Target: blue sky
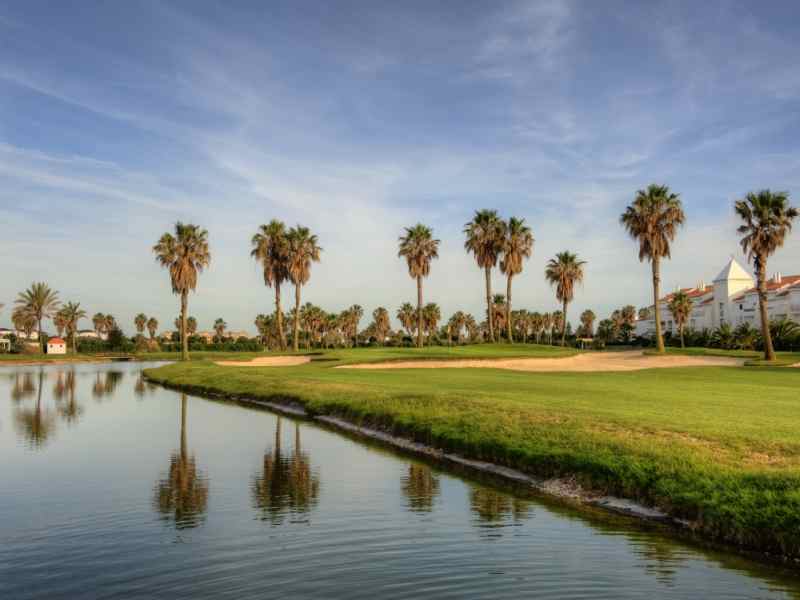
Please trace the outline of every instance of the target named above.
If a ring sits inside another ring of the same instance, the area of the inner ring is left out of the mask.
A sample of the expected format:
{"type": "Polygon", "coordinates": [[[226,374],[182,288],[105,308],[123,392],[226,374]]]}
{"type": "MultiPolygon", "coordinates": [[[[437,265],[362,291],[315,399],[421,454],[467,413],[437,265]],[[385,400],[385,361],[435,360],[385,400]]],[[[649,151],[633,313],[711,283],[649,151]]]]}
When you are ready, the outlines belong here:
{"type": "MultiPolygon", "coordinates": [[[[359,2],[0,2],[0,216],[3,239],[0,245],[0,302],[8,303],[33,280],[44,280],[91,311],[111,312],[130,330],[133,314],[143,311],[169,324],[179,310],[166,276],[154,262],[149,247],[177,220],[196,222],[208,228],[214,259],[189,307],[205,329],[220,315],[233,327],[251,329],[255,314],[272,310],[272,298],[249,255],[249,240],[257,225],[276,217],[317,231],[324,253],[303,298],[334,311],[358,302],[369,312],[379,304],[394,309],[415,295],[415,286],[395,252],[401,228],[421,220],[433,227],[443,246],[426,285],[426,301],[438,301],[446,315],[458,309],[481,313],[482,274],[463,250],[462,227],[475,209],[487,207],[528,219],[536,239],[535,254],[515,283],[515,305],[539,311],[557,308],[542,275],[547,258],[566,248],[588,260],[585,285],[578,291],[572,315],[589,306],[602,316],[621,304],[649,301],[649,266],[638,263],[635,246],[620,228],[617,218],[639,187],[662,181],[681,194],[689,219],[663,272],[666,288],[711,280],[732,254],[740,258],[731,203],[749,190],[767,187],[789,191],[800,204],[800,5],[796,2],[359,2]]],[[[800,273],[800,230],[771,262],[782,273],[800,273]]],[[[506,286],[498,274],[494,284],[499,292],[506,286]]]]}

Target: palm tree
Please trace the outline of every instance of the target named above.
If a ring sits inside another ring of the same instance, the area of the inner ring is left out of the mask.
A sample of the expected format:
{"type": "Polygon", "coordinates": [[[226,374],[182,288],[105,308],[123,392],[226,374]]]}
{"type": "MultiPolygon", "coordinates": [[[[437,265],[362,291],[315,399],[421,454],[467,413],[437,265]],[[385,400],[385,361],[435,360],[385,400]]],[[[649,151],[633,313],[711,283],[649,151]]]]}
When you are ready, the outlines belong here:
{"type": "Polygon", "coordinates": [[[227,323],[221,318],[217,318],[214,323],[213,327],[215,331],[217,339],[222,342],[225,331],[227,327],[227,323]]]}
{"type": "Polygon", "coordinates": [[[562,339],[561,344],[565,346],[567,321],[567,310],[569,302],[573,301],[575,284],[583,282],[585,261],[579,260],[578,255],[565,251],[558,254],[548,262],[545,272],[546,278],[551,285],[556,287],[556,298],[563,303],[562,339]]]}
{"type": "Polygon", "coordinates": [[[427,277],[430,271],[431,260],[438,258],[438,248],[440,240],[433,238],[432,230],[420,223],[412,227],[405,228],[405,234],[399,238],[399,248],[398,257],[404,257],[407,262],[409,275],[417,280],[417,346],[422,349],[423,341],[423,305],[422,282],[423,277],[427,277]]]}
{"type": "Polygon", "coordinates": [[[580,317],[580,320],[582,328],[582,332],[585,337],[594,337],[594,323],[596,319],[595,313],[592,310],[588,309],[584,310],[580,317]]]}
{"type": "Polygon", "coordinates": [[[321,249],[318,244],[317,236],[312,234],[308,228],[299,225],[290,229],[287,235],[288,247],[288,275],[295,287],[294,331],[293,338],[293,348],[296,353],[299,349],[301,287],[307,283],[310,278],[312,261],[319,262],[321,249]]]}
{"type": "Polygon", "coordinates": [[[506,324],[506,300],[504,294],[494,294],[492,301],[492,306],[491,311],[494,324],[496,328],[498,338],[501,338],[501,333],[504,329],[506,324]]]}
{"type": "Polygon", "coordinates": [[[787,192],[773,192],[767,189],[756,192],[749,192],[744,199],[735,202],[735,211],[744,223],[738,227],[737,232],[742,235],[741,246],[748,258],[753,262],[757,280],[761,326],[766,361],[776,360],[769,325],[767,289],[766,283],[768,258],[779,248],[783,246],[786,236],[791,232],[793,221],[800,213],[798,209],[789,205],[789,197],[787,192]]]}
{"type": "Polygon", "coordinates": [[[423,322],[427,333],[428,345],[431,345],[433,335],[436,331],[438,324],[441,319],[441,312],[439,306],[435,303],[427,303],[423,309],[423,322]]]}
{"type": "Polygon", "coordinates": [[[634,201],[620,217],[620,221],[633,239],[639,242],[639,261],[647,260],[651,261],[654,299],[654,313],[657,351],[663,353],[665,349],[662,334],[659,302],[660,292],[660,268],[661,258],[671,258],[670,244],[675,238],[678,228],[686,221],[679,195],[671,192],[667,186],[651,184],[646,190],[639,190],[634,201]]]}
{"type": "Polygon", "coordinates": [[[474,254],[478,267],[485,269],[485,275],[487,314],[490,341],[495,342],[494,322],[492,314],[491,269],[496,265],[505,240],[505,224],[499,217],[496,210],[483,209],[476,212],[472,220],[465,224],[464,231],[466,236],[465,249],[474,254]]]}
{"type": "Polygon", "coordinates": [[[65,327],[72,344],[73,353],[77,353],[76,335],[79,321],[84,318],[87,318],[87,313],[80,307],[80,303],[69,302],[62,308],[61,312],[65,321],[65,327]]]}
{"type": "Polygon", "coordinates": [[[470,314],[466,314],[464,320],[464,327],[467,331],[468,336],[470,341],[474,341],[477,337],[479,332],[479,328],[474,316],[470,314]]]}
{"type": "Polygon", "coordinates": [[[31,319],[35,319],[38,327],[40,347],[41,352],[44,353],[44,339],[42,333],[42,319],[53,317],[58,310],[60,305],[58,297],[58,293],[52,290],[43,282],[34,283],[26,290],[19,294],[15,303],[18,308],[23,308],[27,312],[31,319]]]}
{"type": "Polygon", "coordinates": [[[181,299],[181,330],[182,360],[189,360],[188,347],[187,322],[188,298],[189,292],[196,289],[198,274],[210,264],[211,257],[209,249],[207,231],[195,225],[176,222],[173,234],[165,232],[153,248],[157,261],[163,267],[169,270],[173,293],[179,295],[181,299]]]}
{"type": "Polygon", "coordinates": [[[390,328],[390,319],[388,310],[383,307],[378,307],[373,312],[373,317],[375,328],[376,337],[381,345],[385,344],[386,337],[390,328]]]}
{"type": "Polygon", "coordinates": [[[514,217],[511,217],[506,225],[502,251],[504,256],[500,262],[501,272],[507,275],[506,310],[506,324],[509,343],[513,342],[511,309],[512,287],[512,278],[522,272],[524,260],[530,258],[532,254],[534,241],[531,229],[525,224],[525,220],[514,217]]]}
{"type": "Polygon", "coordinates": [[[196,333],[198,326],[197,319],[191,315],[186,321],[186,329],[187,337],[190,337],[196,333]]]}
{"type": "Polygon", "coordinates": [[[138,335],[142,336],[144,332],[145,328],[147,324],[147,317],[144,313],[140,313],[134,317],[134,324],[138,335]]]}
{"type": "Polygon", "coordinates": [[[105,320],[105,315],[102,313],[97,313],[92,317],[92,321],[95,332],[100,336],[104,333],[105,320]]]}
{"type": "Polygon", "coordinates": [[[146,326],[151,339],[151,340],[155,339],[156,334],[158,329],[159,323],[157,319],[153,317],[148,319],[146,326]]]}
{"type": "Polygon", "coordinates": [[[396,314],[397,319],[399,320],[401,324],[406,330],[409,336],[412,337],[413,335],[416,312],[411,303],[406,302],[401,305],[396,314]]]}
{"type": "Polygon", "coordinates": [[[30,339],[32,333],[36,326],[37,322],[36,317],[24,306],[17,306],[12,312],[11,320],[16,330],[24,332],[26,339],[30,339]]]}
{"type": "Polygon", "coordinates": [[[57,311],[53,317],[53,323],[56,328],[57,334],[60,338],[63,336],[66,325],[66,321],[62,310],[57,311]]]}
{"type": "Polygon", "coordinates": [[[686,293],[682,291],[677,291],[672,297],[668,305],[668,309],[677,325],[679,330],[681,341],[681,348],[685,347],[684,331],[685,325],[691,314],[693,305],[691,300],[686,293]]]}
{"type": "Polygon", "coordinates": [[[252,248],[251,256],[262,265],[264,281],[267,287],[273,287],[275,291],[275,315],[281,351],[286,349],[286,340],[283,325],[283,315],[281,305],[281,284],[289,278],[289,248],[285,224],[274,219],[265,225],[261,225],[251,241],[252,248]]]}

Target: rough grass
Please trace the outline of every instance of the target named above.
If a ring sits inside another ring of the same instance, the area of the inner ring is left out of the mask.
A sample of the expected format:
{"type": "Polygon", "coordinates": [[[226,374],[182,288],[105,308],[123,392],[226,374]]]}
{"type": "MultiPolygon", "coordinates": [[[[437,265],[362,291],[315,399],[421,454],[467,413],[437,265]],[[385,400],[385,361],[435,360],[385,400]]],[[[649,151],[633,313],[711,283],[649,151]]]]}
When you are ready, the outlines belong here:
{"type": "Polygon", "coordinates": [[[342,415],[356,422],[368,423],[468,456],[517,467],[542,476],[576,474],[585,485],[660,506],[676,517],[689,519],[706,537],[784,556],[800,557],[800,370],[702,367],[615,373],[532,373],[485,369],[359,371],[330,368],[343,363],[426,356],[431,358],[527,355],[552,356],[566,351],[548,347],[477,346],[453,349],[408,350],[382,349],[344,350],[320,354],[308,365],[285,368],[219,367],[208,361],[169,365],[146,372],[154,380],[195,390],[301,402],[313,413],[342,415]]]}
{"type": "MultiPolygon", "coordinates": [[[[794,365],[800,363],[800,353],[796,352],[776,352],[776,360],[767,362],[763,357],[763,352],[747,350],[728,350],[712,348],[692,347],[683,349],[679,348],[669,347],[665,350],[668,354],[672,354],[692,356],[714,356],[743,358],[748,359],[745,366],[781,367],[794,365]]],[[[652,355],[658,354],[655,350],[645,350],[645,354],[652,355]]]]}

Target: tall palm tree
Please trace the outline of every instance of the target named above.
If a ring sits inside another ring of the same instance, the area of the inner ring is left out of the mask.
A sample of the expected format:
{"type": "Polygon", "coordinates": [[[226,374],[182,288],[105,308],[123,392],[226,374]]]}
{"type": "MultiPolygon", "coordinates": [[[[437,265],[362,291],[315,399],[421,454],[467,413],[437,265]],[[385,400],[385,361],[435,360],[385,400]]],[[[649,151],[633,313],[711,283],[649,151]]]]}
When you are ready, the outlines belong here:
{"type": "Polygon", "coordinates": [[[522,272],[524,260],[529,259],[532,255],[534,240],[530,227],[525,224],[525,220],[514,217],[511,217],[506,225],[502,251],[504,256],[500,262],[501,272],[507,275],[506,308],[506,324],[509,343],[513,342],[512,327],[512,278],[522,272]]]}
{"type": "Polygon", "coordinates": [[[691,300],[685,292],[679,291],[673,295],[668,305],[668,309],[677,325],[679,330],[681,342],[681,348],[685,347],[684,331],[685,325],[691,314],[693,304],[691,300]]]}
{"type": "Polygon", "coordinates": [[[438,248],[440,240],[434,239],[432,230],[420,223],[412,227],[405,228],[405,235],[399,237],[399,249],[398,256],[407,260],[409,275],[417,280],[417,346],[422,349],[423,341],[423,304],[422,281],[423,277],[427,277],[430,271],[431,260],[438,258],[438,248]]]}
{"type": "Polygon", "coordinates": [[[142,336],[145,330],[148,318],[144,313],[140,313],[134,317],[134,324],[138,335],[142,336]]]}
{"type": "Polygon", "coordinates": [[[217,318],[214,323],[213,327],[215,331],[217,339],[220,341],[222,341],[225,331],[227,327],[227,323],[221,318],[217,318]]]}
{"type": "Polygon", "coordinates": [[[473,254],[479,267],[484,269],[485,275],[487,314],[490,341],[495,342],[494,322],[492,312],[491,270],[496,265],[505,239],[505,224],[499,217],[496,210],[483,209],[475,212],[472,220],[465,224],[464,231],[466,236],[465,249],[473,254]]]}
{"type": "Polygon", "coordinates": [[[275,315],[281,351],[286,349],[286,339],[283,324],[283,315],[281,305],[281,284],[289,279],[289,248],[285,224],[274,219],[267,224],[261,225],[251,241],[252,248],[251,256],[262,265],[265,286],[275,288],[275,315]]]}
{"type": "Polygon", "coordinates": [[[158,329],[159,323],[157,319],[153,317],[150,317],[147,322],[146,326],[151,339],[151,340],[155,339],[156,334],[158,329]]]}
{"type": "Polygon", "coordinates": [[[290,229],[287,235],[288,247],[288,275],[295,287],[294,331],[293,336],[293,348],[296,353],[299,349],[301,287],[309,281],[311,272],[311,262],[320,262],[320,254],[322,250],[319,246],[317,236],[312,234],[308,228],[299,225],[290,229]]]}
{"type": "Polygon", "coordinates": [[[181,330],[182,360],[189,360],[188,348],[187,321],[188,299],[189,292],[196,290],[198,274],[210,264],[211,256],[208,243],[208,232],[196,225],[177,222],[174,228],[174,235],[168,232],[163,234],[153,248],[158,263],[169,270],[173,293],[181,297],[181,330]]]}
{"type": "Polygon", "coordinates": [[[416,312],[412,304],[408,302],[406,302],[401,305],[396,314],[397,319],[399,320],[401,324],[406,330],[409,336],[412,337],[413,335],[416,312]]]}
{"type": "Polygon", "coordinates": [[[87,314],[85,310],[81,309],[80,303],[69,302],[64,305],[61,311],[65,321],[65,327],[72,344],[73,353],[77,353],[77,348],[76,337],[79,321],[82,319],[87,318],[87,314]]]}
{"type": "Polygon", "coordinates": [[[565,345],[567,322],[567,310],[569,302],[573,301],[575,284],[583,282],[585,261],[579,260],[578,255],[565,251],[558,254],[548,262],[545,272],[546,278],[551,285],[556,287],[556,296],[563,304],[563,317],[561,346],[565,345]]]}
{"type": "Polygon", "coordinates": [[[684,225],[685,217],[679,195],[671,192],[667,186],[651,184],[646,190],[639,190],[633,203],[629,205],[621,216],[620,221],[633,239],[639,242],[639,261],[647,259],[651,262],[654,300],[654,311],[657,352],[665,352],[662,333],[659,302],[660,298],[660,266],[662,258],[671,258],[671,243],[675,238],[679,226],[684,225]]]}
{"type": "Polygon", "coordinates": [[[35,318],[38,327],[40,348],[41,352],[44,353],[44,338],[42,334],[42,320],[46,318],[50,318],[54,316],[60,307],[60,303],[58,297],[58,293],[42,282],[34,283],[26,290],[20,293],[15,303],[18,307],[23,308],[31,318],[35,318]]]}
{"type": "Polygon", "coordinates": [[[761,326],[766,360],[771,361],[776,359],[769,325],[767,289],[767,260],[778,248],[782,247],[787,236],[791,231],[793,223],[800,213],[797,208],[789,205],[789,197],[787,192],[773,192],[767,189],[748,193],[744,199],[735,202],[735,211],[744,223],[738,227],[738,233],[742,235],[741,245],[749,260],[753,262],[757,280],[761,326]]]}
{"type": "Polygon", "coordinates": [[[596,319],[595,313],[592,310],[588,309],[584,310],[580,317],[583,333],[587,337],[594,337],[594,323],[596,319]]]}

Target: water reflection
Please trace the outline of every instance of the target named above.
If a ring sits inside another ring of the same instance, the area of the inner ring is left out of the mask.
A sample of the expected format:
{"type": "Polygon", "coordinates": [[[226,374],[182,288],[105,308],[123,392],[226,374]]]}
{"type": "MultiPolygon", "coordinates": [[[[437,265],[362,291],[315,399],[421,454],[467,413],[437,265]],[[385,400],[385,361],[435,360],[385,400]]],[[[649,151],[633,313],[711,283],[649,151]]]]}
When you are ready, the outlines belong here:
{"type": "Polygon", "coordinates": [[[408,468],[408,472],[402,479],[401,488],[406,500],[406,505],[409,510],[413,512],[431,512],[435,502],[440,492],[440,487],[439,478],[428,465],[411,463],[408,468]]]}
{"type": "Polygon", "coordinates": [[[76,373],[73,369],[64,374],[59,370],[57,380],[54,390],[54,396],[58,402],[58,413],[68,424],[76,424],[83,412],[83,408],[79,405],[76,399],[76,373]]]}
{"type": "Polygon", "coordinates": [[[38,374],[38,385],[34,385],[32,375],[28,374],[23,377],[21,386],[16,397],[12,388],[12,396],[18,403],[14,415],[18,433],[31,449],[41,449],[55,430],[55,419],[51,410],[46,409],[42,403],[42,393],[44,377],[44,371],[40,370],[38,374]],[[36,401],[33,407],[21,402],[34,394],[36,395],[36,401]]]}
{"type": "Polygon", "coordinates": [[[14,383],[11,389],[11,399],[16,402],[18,402],[35,394],[36,390],[32,373],[18,373],[20,372],[14,374],[14,383]]]}
{"type": "Polygon", "coordinates": [[[319,476],[311,467],[309,456],[302,451],[299,424],[295,424],[294,450],[287,455],[283,453],[281,435],[282,418],[277,416],[274,445],[265,452],[262,467],[253,478],[250,486],[253,504],[260,520],[268,521],[273,525],[279,525],[283,523],[287,515],[293,515],[292,521],[297,523],[299,516],[306,516],[317,505],[320,486],[319,476]]]}
{"type": "Polygon", "coordinates": [[[502,528],[520,525],[525,519],[529,518],[532,508],[530,502],[487,487],[478,487],[472,486],[469,492],[470,507],[475,518],[474,525],[483,531],[485,538],[499,538],[502,534],[502,528]]]}
{"type": "Polygon", "coordinates": [[[155,487],[154,506],[165,520],[174,522],[176,529],[192,528],[198,526],[204,518],[208,497],[208,481],[204,474],[198,469],[195,457],[189,454],[187,443],[186,417],[187,413],[187,395],[181,394],[181,405],[180,450],[171,455],[167,477],[159,481],[155,487]]]}
{"type": "Polygon", "coordinates": [[[99,402],[104,398],[113,396],[117,387],[122,380],[124,375],[122,371],[107,371],[103,373],[98,371],[92,389],[92,394],[99,402]]]}

